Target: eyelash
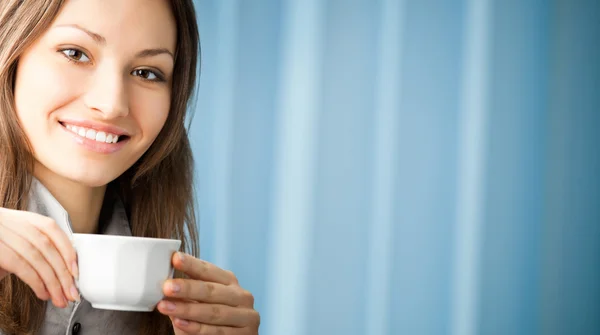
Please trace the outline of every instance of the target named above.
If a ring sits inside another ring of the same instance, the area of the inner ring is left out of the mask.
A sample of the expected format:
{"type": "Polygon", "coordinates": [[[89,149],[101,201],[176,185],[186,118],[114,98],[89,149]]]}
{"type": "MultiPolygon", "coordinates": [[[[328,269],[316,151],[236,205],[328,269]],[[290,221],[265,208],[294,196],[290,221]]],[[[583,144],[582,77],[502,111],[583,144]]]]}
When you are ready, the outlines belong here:
{"type": "MultiPolygon", "coordinates": [[[[66,48],[58,50],[68,61],[73,63],[77,65],[83,65],[88,62],[78,60],[71,57],[67,55],[66,51],[73,51],[78,52],[90,60],[89,56],[84,52],[76,48],[66,48]]],[[[131,72],[131,74],[141,71],[146,71],[154,75],[157,79],[148,79],[135,74],[135,76],[139,77],[143,80],[149,82],[165,82],[166,80],[162,74],[157,71],[145,68],[136,69],[131,72]]]]}

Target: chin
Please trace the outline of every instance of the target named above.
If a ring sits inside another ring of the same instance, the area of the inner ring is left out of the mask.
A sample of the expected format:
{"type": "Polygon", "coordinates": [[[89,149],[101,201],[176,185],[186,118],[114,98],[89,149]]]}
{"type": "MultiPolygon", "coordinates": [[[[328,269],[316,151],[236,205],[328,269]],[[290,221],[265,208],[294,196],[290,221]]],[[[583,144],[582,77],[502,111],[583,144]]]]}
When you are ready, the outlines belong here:
{"type": "Polygon", "coordinates": [[[66,182],[70,181],[88,187],[101,187],[106,185],[113,181],[123,174],[130,166],[127,162],[121,162],[117,159],[93,159],[83,156],[76,156],[64,157],[59,154],[53,157],[36,157],[36,169],[40,175],[45,175],[45,178],[55,178],[62,179],[66,182]]]}
{"type": "Polygon", "coordinates": [[[82,185],[93,188],[105,186],[117,178],[119,176],[112,178],[107,178],[104,176],[92,176],[86,175],[88,176],[81,176],[77,178],[70,178],[74,181],[82,185]]]}
{"type": "Polygon", "coordinates": [[[120,176],[120,173],[112,173],[108,171],[104,170],[99,170],[92,169],[85,171],[73,171],[69,174],[63,174],[64,177],[85,186],[92,187],[99,187],[104,186],[108,184],[120,176]]]}
{"type": "Polygon", "coordinates": [[[114,166],[104,166],[104,164],[83,164],[78,166],[54,166],[46,167],[46,174],[53,175],[58,178],[67,181],[71,181],[92,188],[105,186],[120,176],[124,172],[114,166]]]}

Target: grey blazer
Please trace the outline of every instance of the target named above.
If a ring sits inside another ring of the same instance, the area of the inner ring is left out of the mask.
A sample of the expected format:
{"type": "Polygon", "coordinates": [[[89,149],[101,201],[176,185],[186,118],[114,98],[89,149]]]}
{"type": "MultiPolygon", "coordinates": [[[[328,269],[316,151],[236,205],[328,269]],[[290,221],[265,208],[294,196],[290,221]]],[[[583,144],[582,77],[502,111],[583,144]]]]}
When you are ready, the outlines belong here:
{"type": "MultiPolygon", "coordinates": [[[[138,329],[138,320],[139,313],[93,309],[83,296],[80,303],[70,302],[66,308],[62,309],[55,307],[50,301],[47,305],[44,324],[39,334],[46,335],[55,335],[59,334],[74,335],[136,334],[138,329]]],[[[39,181],[34,178],[30,192],[28,211],[33,212],[52,218],[66,232],[72,231],[68,215],[64,209],[52,195],[39,181]]],[[[101,223],[100,234],[132,236],[128,220],[122,202],[116,199],[107,205],[113,208],[103,208],[103,212],[107,213],[105,222],[101,223]]],[[[0,335],[6,335],[1,329],[0,335]]]]}

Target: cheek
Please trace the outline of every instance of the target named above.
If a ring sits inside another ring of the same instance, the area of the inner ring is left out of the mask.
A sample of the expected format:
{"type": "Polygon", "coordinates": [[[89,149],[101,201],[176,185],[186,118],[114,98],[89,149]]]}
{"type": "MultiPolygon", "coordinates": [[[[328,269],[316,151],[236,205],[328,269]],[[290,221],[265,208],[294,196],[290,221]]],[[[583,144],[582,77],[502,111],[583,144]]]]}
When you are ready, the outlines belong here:
{"type": "Polygon", "coordinates": [[[37,57],[34,55],[24,55],[18,63],[15,81],[15,104],[18,116],[25,127],[30,126],[37,123],[40,127],[42,122],[52,117],[52,112],[67,104],[76,97],[81,86],[81,78],[77,78],[76,74],[62,67],[46,57],[37,57]]]}
{"type": "Polygon", "coordinates": [[[135,99],[132,102],[132,113],[142,133],[142,141],[144,141],[146,147],[149,147],[161,130],[165,123],[169,113],[170,107],[170,93],[166,91],[162,92],[155,92],[146,92],[136,95],[135,99]]]}

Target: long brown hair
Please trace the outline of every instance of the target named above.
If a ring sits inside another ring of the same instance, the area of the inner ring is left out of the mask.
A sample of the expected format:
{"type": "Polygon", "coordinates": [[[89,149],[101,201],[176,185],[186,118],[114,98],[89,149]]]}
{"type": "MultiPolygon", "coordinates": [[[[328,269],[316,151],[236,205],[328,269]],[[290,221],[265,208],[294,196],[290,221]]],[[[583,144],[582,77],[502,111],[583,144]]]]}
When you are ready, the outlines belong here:
{"type": "MultiPolygon", "coordinates": [[[[177,41],[170,110],[164,126],[151,148],[127,171],[109,185],[118,192],[125,205],[134,236],[182,239],[182,249],[195,256],[199,255],[198,237],[194,206],[193,169],[193,158],[185,126],[187,109],[195,87],[197,62],[199,51],[199,38],[194,6],[192,0],[170,0],[171,6],[177,25],[177,41]]],[[[34,160],[29,142],[18,120],[14,104],[14,85],[17,65],[20,55],[45,32],[61,10],[66,0],[39,0],[33,1],[11,0],[0,0],[0,207],[23,210],[27,208],[27,195],[31,183],[34,160]]],[[[38,299],[29,287],[12,274],[0,281],[0,330],[10,334],[31,334],[37,332],[43,324],[46,303],[38,299]]],[[[167,334],[173,332],[169,318],[159,313],[140,313],[140,334],[167,334]]]]}

